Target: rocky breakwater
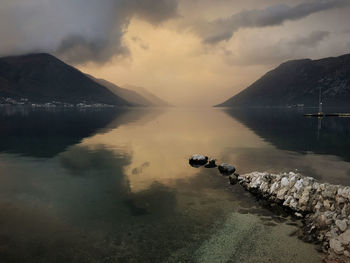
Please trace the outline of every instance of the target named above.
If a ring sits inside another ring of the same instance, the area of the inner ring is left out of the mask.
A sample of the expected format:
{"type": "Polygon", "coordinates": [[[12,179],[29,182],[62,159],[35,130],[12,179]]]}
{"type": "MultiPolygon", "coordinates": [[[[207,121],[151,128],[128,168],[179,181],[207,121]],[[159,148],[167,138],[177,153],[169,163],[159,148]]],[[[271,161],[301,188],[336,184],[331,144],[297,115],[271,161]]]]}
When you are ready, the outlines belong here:
{"type": "Polygon", "coordinates": [[[350,262],[350,187],[320,183],[313,178],[303,176],[294,172],[277,174],[254,172],[249,174],[239,175],[230,175],[230,180],[231,184],[239,183],[247,190],[272,202],[280,204],[285,207],[289,208],[296,216],[303,217],[304,221],[304,238],[308,241],[312,241],[321,245],[322,249],[327,255],[327,260],[336,260],[332,262],[350,262]]]}
{"type": "MultiPolygon", "coordinates": [[[[320,247],[327,255],[326,262],[350,262],[350,187],[321,183],[311,177],[306,177],[298,173],[291,172],[275,174],[264,172],[254,172],[242,175],[237,174],[234,165],[223,163],[218,166],[219,172],[224,176],[228,176],[231,184],[233,185],[238,183],[250,192],[273,203],[279,204],[287,209],[293,214],[302,219],[304,223],[303,230],[303,240],[310,242],[314,242],[320,245],[320,247]]],[[[191,166],[198,168],[204,165],[208,168],[216,167],[215,159],[203,155],[195,154],[189,160],[191,166]]]]}

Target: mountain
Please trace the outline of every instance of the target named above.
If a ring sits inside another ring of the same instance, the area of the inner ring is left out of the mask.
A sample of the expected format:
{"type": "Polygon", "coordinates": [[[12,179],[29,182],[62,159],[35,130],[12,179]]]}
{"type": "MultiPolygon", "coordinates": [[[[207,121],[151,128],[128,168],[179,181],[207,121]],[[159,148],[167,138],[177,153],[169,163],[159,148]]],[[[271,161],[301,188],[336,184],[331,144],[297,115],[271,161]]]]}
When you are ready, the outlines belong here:
{"type": "Polygon", "coordinates": [[[308,106],[318,106],[320,88],[321,90],[323,104],[327,107],[340,107],[350,106],[350,53],[342,56],[326,58],[318,60],[305,59],[289,61],[282,64],[275,69],[269,72],[243,91],[217,106],[232,107],[252,107],[283,106],[301,104],[308,106]]]}
{"type": "Polygon", "coordinates": [[[136,92],[128,89],[122,88],[116,85],[115,84],[103,79],[97,79],[90,75],[86,75],[94,81],[105,87],[115,94],[116,95],[122,98],[132,104],[134,104],[140,106],[154,106],[154,104],[136,92]]]}
{"type": "Polygon", "coordinates": [[[105,87],[93,81],[84,74],[73,67],[68,65],[51,55],[43,53],[38,54],[33,54],[0,58],[0,97],[7,97],[16,99],[21,98],[25,98],[32,102],[46,102],[57,101],[71,103],[77,103],[81,102],[92,103],[99,103],[110,104],[120,106],[128,106],[131,104],[113,93],[105,87]]]}
{"type": "Polygon", "coordinates": [[[173,106],[169,103],[163,100],[157,96],[150,92],[146,89],[142,87],[140,87],[129,85],[125,85],[125,88],[132,90],[136,92],[149,101],[155,106],[164,107],[170,107],[173,106]]]}

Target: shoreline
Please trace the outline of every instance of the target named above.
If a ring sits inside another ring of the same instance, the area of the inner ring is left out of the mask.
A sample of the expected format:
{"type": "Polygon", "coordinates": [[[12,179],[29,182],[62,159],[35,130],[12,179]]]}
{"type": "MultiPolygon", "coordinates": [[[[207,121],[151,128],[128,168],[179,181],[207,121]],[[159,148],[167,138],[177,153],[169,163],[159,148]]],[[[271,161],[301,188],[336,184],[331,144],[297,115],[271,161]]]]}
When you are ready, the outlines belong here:
{"type": "Polygon", "coordinates": [[[303,232],[302,239],[307,242],[321,246],[319,250],[326,254],[325,262],[340,263],[350,262],[350,187],[318,182],[314,177],[307,177],[295,172],[281,173],[253,172],[241,175],[235,173],[236,169],[232,164],[223,163],[217,166],[214,158],[209,158],[203,155],[195,154],[189,160],[189,164],[194,167],[217,168],[222,176],[228,176],[231,185],[239,184],[247,191],[265,200],[271,204],[276,204],[289,211],[289,213],[301,219],[303,224],[302,231],[303,232]]]}
{"type": "Polygon", "coordinates": [[[264,172],[254,172],[242,175],[234,174],[229,176],[231,184],[239,183],[243,188],[251,193],[269,201],[280,205],[287,208],[298,217],[302,219],[304,225],[302,229],[305,241],[314,243],[320,245],[324,253],[326,253],[326,260],[338,260],[335,262],[350,262],[350,256],[350,187],[325,183],[319,183],[316,179],[292,172],[288,173],[272,174],[264,172]]]}

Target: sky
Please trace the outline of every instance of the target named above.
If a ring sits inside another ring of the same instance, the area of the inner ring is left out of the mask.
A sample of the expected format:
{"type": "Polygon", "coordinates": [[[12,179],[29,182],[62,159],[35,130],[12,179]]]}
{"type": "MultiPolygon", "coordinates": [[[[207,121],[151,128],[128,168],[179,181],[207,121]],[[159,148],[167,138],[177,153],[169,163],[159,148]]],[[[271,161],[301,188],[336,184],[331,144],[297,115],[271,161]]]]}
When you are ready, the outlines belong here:
{"type": "Polygon", "coordinates": [[[38,52],[48,52],[83,71],[99,78],[103,78],[120,86],[129,85],[144,87],[172,104],[182,106],[205,106],[218,104],[244,89],[268,71],[287,60],[303,58],[310,58],[314,59],[350,53],[350,0],[163,0],[0,0],[0,56],[15,55],[38,52]]]}

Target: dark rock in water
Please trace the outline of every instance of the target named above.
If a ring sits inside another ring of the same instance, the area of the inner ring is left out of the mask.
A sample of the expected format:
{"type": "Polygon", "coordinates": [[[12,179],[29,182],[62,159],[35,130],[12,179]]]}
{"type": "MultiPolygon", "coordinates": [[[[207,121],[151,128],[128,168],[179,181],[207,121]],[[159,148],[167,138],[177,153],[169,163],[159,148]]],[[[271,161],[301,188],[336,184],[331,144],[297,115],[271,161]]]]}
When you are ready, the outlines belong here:
{"type": "Polygon", "coordinates": [[[239,181],[238,176],[235,174],[231,175],[229,175],[229,180],[231,185],[234,185],[238,183],[239,181]]]}
{"type": "Polygon", "coordinates": [[[204,165],[207,164],[208,160],[208,158],[209,157],[205,156],[199,154],[195,154],[191,156],[189,160],[189,164],[193,167],[199,167],[204,165]]]}
{"type": "Polygon", "coordinates": [[[215,164],[216,160],[214,158],[210,158],[209,161],[209,163],[205,165],[205,168],[213,168],[217,167],[216,162],[215,164]]]}
{"type": "Polygon", "coordinates": [[[218,168],[221,174],[225,176],[228,176],[233,174],[236,170],[234,166],[230,164],[225,163],[221,163],[223,164],[220,164],[218,168]]]}

